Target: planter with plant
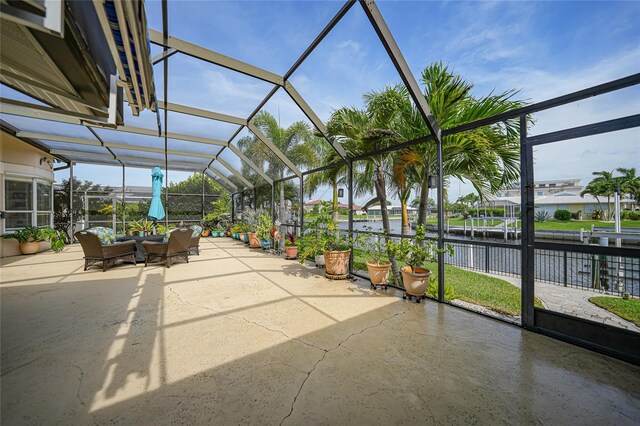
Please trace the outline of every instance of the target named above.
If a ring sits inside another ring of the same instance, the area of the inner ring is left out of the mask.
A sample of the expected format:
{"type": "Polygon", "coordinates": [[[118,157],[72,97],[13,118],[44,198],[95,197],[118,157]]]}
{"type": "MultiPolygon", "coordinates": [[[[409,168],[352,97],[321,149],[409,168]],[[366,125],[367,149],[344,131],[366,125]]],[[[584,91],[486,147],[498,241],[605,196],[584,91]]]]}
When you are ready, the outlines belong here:
{"type": "Polygon", "coordinates": [[[326,277],[332,279],[346,279],[349,272],[349,262],[353,240],[345,233],[341,233],[336,223],[332,218],[329,206],[320,205],[315,219],[306,226],[300,243],[301,249],[299,253],[300,262],[304,263],[306,259],[312,256],[317,256],[322,252],[326,269],[325,273],[326,277]]]}
{"type": "Polygon", "coordinates": [[[298,255],[298,247],[296,244],[296,240],[297,236],[296,236],[295,232],[287,232],[285,242],[285,247],[286,259],[296,259],[298,255]]]}
{"type": "Polygon", "coordinates": [[[239,240],[240,238],[240,233],[241,229],[239,221],[238,223],[233,224],[230,229],[232,237],[235,239],[239,240]]]}
{"type": "Polygon", "coordinates": [[[366,247],[367,261],[367,269],[372,288],[377,288],[377,286],[383,286],[386,290],[388,283],[389,271],[391,264],[385,257],[387,253],[385,241],[388,241],[388,235],[371,235],[373,241],[367,241],[366,247]]]}
{"type": "Polygon", "coordinates": [[[153,222],[146,219],[142,219],[137,221],[132,221],[129,225],[129,235],[137,235],[141,237],[144,237],[152,234],[153,230],[153,222]]]}
{"type": "Polygon", "coordinates": [[[61,231],[56,231],[51,228],[38,228],[33,226],[29,226],[12,233],[2,235],[2,238],[9,239],[14,239],[18,241],[20,252],[24,255],[37,253],[40,249],[41,242],[46,241],[50,241],[52,250],[56,252],[61,251],[64,247],[66,239],[61,231]]]}
{"type": "Polygon", "coordinates": [[[258,218],[256,229],[256,239],[258,239],[260,244],[264,250],[270,249],[271,245],[271,235],[272,225],[271,216],[266,213],[262,213],[258,218]]]}
{"type": "MultiPolygon", "coordinates": [[[[426,298],[425,294],[427,289],[429,278],[432,272],[422,266],[427,262],[437,262],[437,254],[441,251],[435,247],[434,241],[425,239],[425,229],[423,225],[419,225],[413,238],[402,238],[400,242],[389,241],[387,245],[390,253],[398,260],[405,260],[408,265],[402,268],[402,278],[404,287],[406,292],[403,296],[404,299],[414,297],[416,298],[416,302],[419,303],[421,299],[426,298]]],[[[452,247],[448,244],[447,249],[452,256],[453,253],[452,247]]]]}

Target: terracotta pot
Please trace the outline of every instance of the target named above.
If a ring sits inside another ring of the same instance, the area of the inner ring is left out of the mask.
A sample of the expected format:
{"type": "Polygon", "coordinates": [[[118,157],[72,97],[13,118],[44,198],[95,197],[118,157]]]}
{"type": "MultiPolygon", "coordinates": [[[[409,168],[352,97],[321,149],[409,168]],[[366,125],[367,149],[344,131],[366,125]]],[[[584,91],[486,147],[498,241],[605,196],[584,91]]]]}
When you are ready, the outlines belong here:
{"type": "Polygon", "coordinates": [[[208,237],[210,235],[210,231],[208,230],[203,230],[201,234],[202,237],[208,237]]]}
{"type": "Polygon", "coordinates": [[[250,232],[248,233],[249,237],[249,244],[250,248],[261,248],[261,244],[259,238],[258,240],[257,236],[255,232],[250,232]]]}
{"type": "Polygon", "coordinates": [[[332,278],[344,278],[348,275],[350,255],[351,251],[349,249],[344,251],[329,251],[324,253],[324,257],[326,269],[326,273],[327,277],[332,278]]]}
{"type": "Polygon", "coordinates": [[[39,250],[40,246],[40,242],[28,242],[26,243],[19,243],[19,248],[21,253],[24,255],[37,253],[39,250]]]}
{"type": "Polygon", "coordinates": [[[388,278],[390,266],[390,263],[380,265],[376,262],[371,261],[367,261],[367,265],[368,273],[370,280],[373,285],[383,285],[388,282],[388,278]]]}
{"type": "Polygon", "coordinates": [[[298,246],[285,246],[285,249],[286,257],[290,259],[294,259],[297,258],[298,250],[298,246]]]}
{"type": "Polygon", "coordinates": [[[231,237],[232,235],[231,231],[227,231],[226,234],[227,237],[231,237]]]}
{"type": "Polygon", "coordinates": [[[408,266],[403,268],[402,273],[404,287],[408,295],[417,296],[424,296],[426,292],[429,276],[433,273],[426,269],[418,267],[412,272],[410,267],[408,266]]]}

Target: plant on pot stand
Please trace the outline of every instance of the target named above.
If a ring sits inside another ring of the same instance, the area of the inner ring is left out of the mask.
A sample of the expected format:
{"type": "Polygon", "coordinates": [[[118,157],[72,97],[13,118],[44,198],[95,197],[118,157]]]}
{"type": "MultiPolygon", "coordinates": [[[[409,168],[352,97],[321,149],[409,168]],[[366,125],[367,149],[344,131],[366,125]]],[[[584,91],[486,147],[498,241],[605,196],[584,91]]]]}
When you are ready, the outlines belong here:
{"type": "Polygon", "coordinates": [[[298,247],[296,244],[296,240],[297,236],[296,236],[295,232],[289,232],[286,234],[285,247],[286,259],[296,259],[298,256],[298,247]]]}
{"type": "Polygon", "coordinates": [[[391,265],[386,256],[387,254],[387,250],[384,241],[389,241],[389,237],[385,234],[383,236],[379,235],[370,235],[372,241],[367,241],[366,247],[367,259],[368,259],[366,263],[371,286],[371,288],[375,289],[379,286],[383,287],[387,289],[389,274],[389,270],[391,265]]]}
{"type": "Polygon", "coordinates": [[[306,226],[304,234],[301,238],[302,242],[300,244],[302,248],[299,254],[300,259],[300,263],[304,263],[307,258],[323,253],[324,262],[326,270],[325,277],[332,279],[344,279],[348,278],[350,257],[353,240],[345,234],[341,234],[337,224],[333,220],[327,203],[324,203],[318,207],[316,218],[306,226]]]}
{"type": "Polygon", "coordinates": [[[260,241],[260,245],[262,246],[263,250],[268,250],[271,246],[271,236],[272,224],[270,215],[266,213],[262,213],[258,218],[258,222],[256,228],[256,238],[260,241]]]}
{"type": "MultiPolygon", "coordinates": [[[[437,262],[437,253],[446,251],[437,249],[434,242],[425,238],[426,233],[423,225],[419,225],[413,238],[402,238],[399,243],[388,241],[388,249],[391,254],[398,259],[405,259],[408,265],[402,268],[402,278],[405,291],[403,295],[403,299],[415,297],[417,303],[426,298],[426,292],[431,271],[422,266],[427,262],[437,262]]],[[[451,246],[447,244],[447,249],[451,255],[453,251],[451,246]]]]}

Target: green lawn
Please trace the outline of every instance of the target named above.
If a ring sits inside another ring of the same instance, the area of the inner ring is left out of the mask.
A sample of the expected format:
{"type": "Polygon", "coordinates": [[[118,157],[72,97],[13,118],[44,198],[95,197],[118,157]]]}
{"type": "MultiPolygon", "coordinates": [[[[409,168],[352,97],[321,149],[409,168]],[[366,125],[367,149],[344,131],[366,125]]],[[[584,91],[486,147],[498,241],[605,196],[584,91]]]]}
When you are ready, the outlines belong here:
{"type": "Polygon", "coordinates": [[[601,296],[589,297],[589,301],[602,308],[617,315],[626,320],[631,322],[640,327],[640,299],[631,299],[625,300],[620,298],[601,296]]]}
{"type": "MultiPolygon", "coordinates": [[[[521,315],[521,292],[519,288],[506,281],[478,273],[462,269],[449,265],[445,265],[445,286],[454,288],[448,292],[447,300],[458,299],[489,308],[497,312],[514,316],[521,315]]],[[[354,250],[354,268],[366,272],[366,254],[360,250],[354,250]]],[[[436,264],[426,264],[427,268],[433,271],[437,270],[436,264]]],[[[540,300],[536,298],[535,307],[542,307],[540,300]]]]}
{"type": "MultiPolygon", "coordinates": [[[[588,220],[578,221],[573,220],[564,222],[558,221],[535,222],[535,230],[557,230],[578,231],[582,228],[586,230],[590,230],[592,224],[599,228],[614,228],[614,222],[608,222],[588,220]]],[[[640,228],[640,221],[623,220],[621,223],[621,228],[640,228]]]]}

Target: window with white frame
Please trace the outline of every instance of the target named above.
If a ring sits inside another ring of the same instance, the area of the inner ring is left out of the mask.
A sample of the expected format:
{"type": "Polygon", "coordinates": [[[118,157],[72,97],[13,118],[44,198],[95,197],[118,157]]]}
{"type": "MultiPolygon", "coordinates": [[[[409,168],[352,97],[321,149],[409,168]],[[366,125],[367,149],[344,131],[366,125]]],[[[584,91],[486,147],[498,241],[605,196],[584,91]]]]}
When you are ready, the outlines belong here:
{"type": "Polygon", "coordinates": [[[31,178],[13,178],[7,177],[4,182],[5,194],[5,208],[6,212],[5,229],[7,230],[20,229],[29,226],[50,226],[53,212],[52,197],[52,187],[51,183],[31,178]]]}

